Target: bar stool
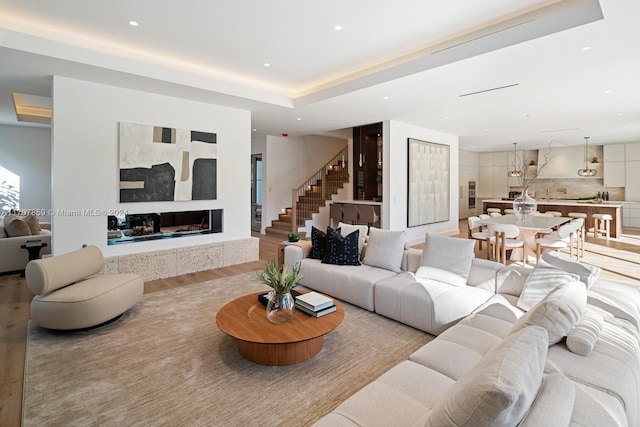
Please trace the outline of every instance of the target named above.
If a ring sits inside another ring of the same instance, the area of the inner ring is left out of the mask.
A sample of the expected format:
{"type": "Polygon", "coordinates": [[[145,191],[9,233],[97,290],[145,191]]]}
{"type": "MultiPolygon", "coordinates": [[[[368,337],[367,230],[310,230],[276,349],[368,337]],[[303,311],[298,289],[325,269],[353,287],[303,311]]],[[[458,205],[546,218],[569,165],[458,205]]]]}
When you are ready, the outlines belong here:
{"type": "Polygon", "coordinates": [[[342,222],[349,224],[358,224],[358,212],[356,204],[344,204],[342,207],[342,222]]]}
{"type": "Polygon", "coordinates": [[[601,234],[605,234],[606,240],[609,240],[610,236],[610,223],[613,218],[611,214],[604,214],[596,213],[591,215],[594,221],[594,237],[598,238],[601,234]]]}
{"type": "Polygon", "coordinates": [[[358,222],[362,224],[366,224],[370,227],[374,226],[374,224],[378,221],[379,217],[375,212],[374,206],[368,205],[362,205],[358,207],[358,222]]]}
{"type": "Polygon", "coordinates": [[[554,217],[562,217],[562,213],[558,211],[547,211],[544,213],[549,214],[554,217]]]}
{"type": "Polygon", "coordinates": [[[500,208],[487,208],[487,214],[496,213],[500,213],[502,212],[500,208]]]}
{"type": "Polygon", "coordinates": [[[338,223],[342,221],[343,216],[343,212],[342,207],[340,204],[332,203],[330,205],[330,210],[329,214],[331,226],[336,229],[338,223]]]}
{"type": "Polygon", "coordinates": [[[582,218],[583,220],[582,227],[578,230],[578,234],[579,246],[581,247],[579,251],[582,258],[584,255],[584,248],[586,240],[586,223],[588,215],[586,213],[576,212],[569,212],[567,216],[574,219],[582,218]]]}

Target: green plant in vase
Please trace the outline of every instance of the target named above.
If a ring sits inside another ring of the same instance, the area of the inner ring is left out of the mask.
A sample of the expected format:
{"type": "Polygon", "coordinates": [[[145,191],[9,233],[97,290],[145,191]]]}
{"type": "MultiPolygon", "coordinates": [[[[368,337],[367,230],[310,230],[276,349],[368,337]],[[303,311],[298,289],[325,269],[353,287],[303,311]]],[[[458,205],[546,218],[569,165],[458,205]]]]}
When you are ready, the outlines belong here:
{"type": "Polygon", "coordinates": [[[275,259],[267,262],[265,269],[257,273],[257,277],[259,281],[273,289],[269,295],[266,311],[267,319],[274,323],[284,323],[293,319],[295,308],[295,302],[293,297],[290,292],[298,283],[302,277],[300,262],[291,266],[279,265],[275,259]]]}
{"type": "Polygon", "coordinates": [[[289,243],[290,242],[295,242],[299,241],[299,234],[295,232],[292,232],[287,235],[289,243]]]}

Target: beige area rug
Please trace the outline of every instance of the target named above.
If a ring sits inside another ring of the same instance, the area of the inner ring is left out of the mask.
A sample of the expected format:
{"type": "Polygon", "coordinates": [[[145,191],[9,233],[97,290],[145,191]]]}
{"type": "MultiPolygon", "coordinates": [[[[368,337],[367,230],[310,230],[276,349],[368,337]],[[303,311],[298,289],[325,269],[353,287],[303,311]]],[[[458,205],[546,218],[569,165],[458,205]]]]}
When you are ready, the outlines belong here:
{"type": "Polygon", "coordinates": [[[61,334],[49,332],[29,323],[23,404],[23,426],[150,426],[163,425],[234,426],[299,426],[310,425],[369,382],[408,356],[433,338],[423,332],[344,303],[345,319],[338,328],[326,336],[323,350],[310,361],[286,367],[272,367],[257,365],[243,359],[238,352],[236,342],[218,329],[215,322],[216,313],[223,304],[241,295],[266,289],[256,282],[254,272],[145,295],[143,301],[114,323],[88,331],[61,334]]]}

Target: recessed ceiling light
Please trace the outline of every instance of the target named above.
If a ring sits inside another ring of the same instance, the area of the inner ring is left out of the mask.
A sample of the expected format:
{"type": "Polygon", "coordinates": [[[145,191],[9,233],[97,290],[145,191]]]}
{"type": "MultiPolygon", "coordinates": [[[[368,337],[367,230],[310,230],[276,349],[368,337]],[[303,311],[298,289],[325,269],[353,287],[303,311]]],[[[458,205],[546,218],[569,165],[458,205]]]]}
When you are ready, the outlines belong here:
{"type": "Polygon", "coordinates": [[[299,117],[295,119],[298,121],[299,121],[303,120],[299,117]]]}
{"type": "Polygon", "coordinates": [[[581,49],[583,51],[587,51],[591,49],[591,46],[586,46],[581,49]]]}
{"type": "Polygon", "coordinates": [[[384,96],[383,98],[384,100],[388,100],[389,98],[389,96],[384,96]]]}
{"type": "Polygon", "coordinates": [[[265,68],[266,67],[270,67],[271,64],[267,62],[268,63],[264,63],[265,68]]]}
{"type": "Polygon", "coordinates": [[[609,94],[613,92],[612,90],[605,90],[604,92],[605,94],[609,94]]]}
{"type": "Polygon", "coordinates": [[[334,25],[334,30],[338,31],[342,30],[343,27],[340,25],[336,25],[335,27],[334,25]]]}
{"type": "Polygon", "coordinates": [[[252,131],[255,132],[258,130],[254,128],[253,127],[252,131]]]}
{"type": "Polygon", "coordinates": [[[450,119],[450,116],[447,115],[443,117],[446,119],[450,119]]]}
{"type": "Polygon", "coordinates": [[[622,116],[624,114],[620,112],[615,114],[618,116],[622,116]]]}
{"type": "Polygon", "coordinates": [[[129,24],[132,26],[137,26],[139,25],[137,21],[132,21],[134,20],[130,21],[129,20],[129,24]]]}
{"type": "Polygon", "coordinates": [[[484,132],[488,132],[490,130],[486,128],[485,127],[484,132]]]}

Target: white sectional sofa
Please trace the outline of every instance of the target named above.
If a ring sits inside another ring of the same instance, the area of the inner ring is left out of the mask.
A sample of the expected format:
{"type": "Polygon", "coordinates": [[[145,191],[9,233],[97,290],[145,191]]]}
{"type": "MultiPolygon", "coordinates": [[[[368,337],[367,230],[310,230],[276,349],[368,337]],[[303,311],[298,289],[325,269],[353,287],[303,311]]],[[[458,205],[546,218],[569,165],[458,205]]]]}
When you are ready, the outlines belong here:
{"type": "MultiPolygon", "coordinates": [[[[618,283],[598,279],[599,268],[569,260],[563,255],[548,251],[533,269],[510,267],[474,258],[465,286],[446,284],[447,272],[442,281],[417,277],[416,273],[427,257],[417,251],[404,249],[402,270],[391,275],[365,265],[360,276],[356,266],[349,266],[341,277],[340,266],[326,265],[317,260],[302,259],[304,285],[439,336],[399,364],[357,392],[317,422],[317,426],[517,426],[640,426],[640,289],[618,283]],[[372,284],[358,295],[348,291],[353,276],[372,284]],[[319,280],[323,267],[331,278],[319,280]]],[[[285,262],[294,262],[307,248],[304,244],[296,248],[285,248],[285,262]]],[[[424,247],[442,245],[442,240],[428,237],[424,247]]],[[[438,252],[452,254],[440,246],[438,252]]]]}

